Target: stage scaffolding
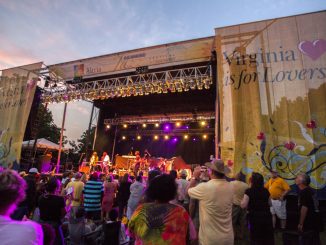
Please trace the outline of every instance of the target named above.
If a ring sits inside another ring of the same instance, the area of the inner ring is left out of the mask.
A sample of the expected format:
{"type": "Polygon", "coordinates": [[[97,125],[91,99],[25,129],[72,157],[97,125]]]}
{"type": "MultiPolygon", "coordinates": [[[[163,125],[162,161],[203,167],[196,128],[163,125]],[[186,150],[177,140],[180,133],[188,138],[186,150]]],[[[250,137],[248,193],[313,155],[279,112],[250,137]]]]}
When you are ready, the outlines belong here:
{"type": "Polygon", "coordinates": [[[79,100],[103,100],[118,97],[124,97],[148,95],[153,93],[184,92],[197,89],[200,90],[205,89],[209,89],[213,83],[212,76],[212,69],[210,64],[206,65],[160,71],[154,72],[149,71],[143,74],[137,74],[103,79],[87,81],[76,83],[71,82],[60,83],[55,80],[50,80],[48,87],[45,87],[42,96],[42,103],[54,103],[67,102],[79,100]]]}

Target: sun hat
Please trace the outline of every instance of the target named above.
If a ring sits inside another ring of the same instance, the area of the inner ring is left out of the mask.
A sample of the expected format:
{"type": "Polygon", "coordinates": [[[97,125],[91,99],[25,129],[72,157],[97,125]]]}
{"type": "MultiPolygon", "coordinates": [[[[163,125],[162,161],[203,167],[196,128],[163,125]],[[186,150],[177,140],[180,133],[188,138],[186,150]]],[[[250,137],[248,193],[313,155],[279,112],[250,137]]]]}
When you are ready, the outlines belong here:
{"type": "Polygon", "coordinates": [[[230,173],[231,171],[229,167],[224,164],[223,160],[219,159],[214,159],[213,161],[205,163],[205,166],[219,173],[226,174],[230,173]]]}

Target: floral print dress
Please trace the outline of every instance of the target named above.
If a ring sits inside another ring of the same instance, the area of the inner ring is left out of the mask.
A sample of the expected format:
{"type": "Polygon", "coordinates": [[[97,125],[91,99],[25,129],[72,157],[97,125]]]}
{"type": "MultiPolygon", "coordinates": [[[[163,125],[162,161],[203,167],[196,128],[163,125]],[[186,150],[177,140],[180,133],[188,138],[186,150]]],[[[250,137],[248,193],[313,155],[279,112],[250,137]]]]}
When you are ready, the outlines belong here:
{"type": "Polygon", "coordinates": [[[176,205],[168,203],[156,204],[158,203],[147,203],[141,205],[137,208],[132,216],[128,226],[131,233],[135,235],[136,239],[135,245],[168,245],[172,244],[185,245],[189,222],[189,216],[187,212],[183,207],[176,205]]]}

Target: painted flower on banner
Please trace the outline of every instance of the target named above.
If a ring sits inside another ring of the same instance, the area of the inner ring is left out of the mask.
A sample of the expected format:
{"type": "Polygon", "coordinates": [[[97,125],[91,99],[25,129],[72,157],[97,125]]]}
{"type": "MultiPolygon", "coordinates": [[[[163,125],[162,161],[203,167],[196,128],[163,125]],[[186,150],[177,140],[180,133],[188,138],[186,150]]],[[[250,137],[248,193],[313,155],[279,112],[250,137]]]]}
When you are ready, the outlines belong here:
{"type": "Polygon", "coordinates": [[[294,142],[290,141],[288,143],[287,141],[284,145],[287,149],[291,151],[295,148],[296,144],[294,142]]]}
{"type": "Polygon", "coordinates": [[[234,163],[232,160],[228,160],[227,163],[228,167],[232,167],[234,163]]]}
{"type": "Polygon", "coordinates": [[[265,138],[265,134],[262,132],[261,132],[257,135],[257,139],[260,140],[264,140],[265,138]]]}
{"type": "Polygon", "coordinates": [[[312,120],[306,124],[307,128],[313,129],[317,127],[316,122],[313,120],[312,120]]]}

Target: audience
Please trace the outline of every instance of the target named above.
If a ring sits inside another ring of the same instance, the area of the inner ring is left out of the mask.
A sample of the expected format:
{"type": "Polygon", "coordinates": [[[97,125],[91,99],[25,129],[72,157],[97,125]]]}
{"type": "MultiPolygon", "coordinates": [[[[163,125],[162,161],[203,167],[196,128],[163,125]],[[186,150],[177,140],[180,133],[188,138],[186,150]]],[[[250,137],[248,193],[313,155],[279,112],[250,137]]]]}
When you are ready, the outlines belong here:
{"type": "MultiPolygon", "coordinates": [[[[210,170],[210,180],[205,183],[201,183],[194,187],[195,183],[195,180],[191,180],[188,192],[190,197],[199,200],[199,217],[200,221],[199,234],[199,243],[207,245],[215,245],[217,240],[222,245],[233,244],[233,237],[234,239],[232,224],[232,210],[233,190],[232,186],[225,178],[225,174],[229,174],[230,170],[227,166],[225,166],[223,160],[215,160],[205,164],[210,170]]],[[[196,167],[193,174],[194,179],[198,178],[201,174],[201,167],[196,167]]]]}
{"type": "Polygon", "coordinates": [[[63,197],[59,195],[60,191],[60,181],[55,177],[51,177],[46,187],[46,194],[40,197],[38,202],[40,213],[40,222],[45,223],[50,225],[54,228],[56,236],[54,245],[64,244],[64,239],[62,229],[62,220],[67,212],[64,199],[63,197]]]}
{"type": "Polygon", "coordinates": [[[249,223],[250,238],[251,244],[256,245],[274,245],[274,236],[273,229],[272,216],[270,210],[270,205],[269,201],[270,195],[268,191],[264,186],[264,180],[262,175],[254,172],[251,178],[251,187],[246,190],[242,201],[241,202],[241,207],[248,209],[248,215],[247,215],[249,223]]]}
{"type": "Polygon", "coordinates": [[[107,177],[107,181],[104,182],[104,194],[102,202],[102,214],[103,218],[108,218],[108,215],[112,208],[114,203],[115,194],[117,190],[117,186],[116,182],[113,181],[113,179],[112,175],[110,175],[107,177]]]}
{"type": "Polygon", "coordinates": [[[141,175],[137,176],[137,177],[135,182],[131,184],[130,189],[130,195],[127,206],[127,211],[126,215],[128,219],[130,219],[132,214],[133,214],[138,205],[142,198],[144,193],[145,187],[142,182],[142,177],[141,175]]]}
{"type": "Polygon", "coordinates": [[[233,196],[232,217],[232,222],[234,231],[235,239],[238,240],[243,240],[244,228],[245,230],[246,213],[245,209],[241,208],[240,204],[244,196],[245,192],[249,187],[247,183],[246,183],[240,180],[243,179],[243,174],[240,172],[236,174],[235,179],[234,181],[230,182],[233,187],[234,194],[233,196]]]}
{"type": "Polygon", "coordinates": [[[92,173],[90,176],[89,182],[88,180],[86,184],[85,184],[83,192],[84,198],[84,206],[86,213],[86,217],[89,219],[96,220],[100,220],[101,218],[101,203],[103,195],[103,183],[98,180],[98,176],[97,172],[92,173]]]}
{"type": "MultiPolygon", "coordinates": [[[[246,235],[249,230],[250,245],[274,244],[274,232],[272,215],[276,214],[281,220],[281,228],[285,228],[286,214],[283,208],[289,188],[285,181],[279,177],[276,171],[272,170],[273,177],[264,185],[264,177],[258,173],[253,173],[250,179],[250,187],[245,183],[246,177],[240,171],[233,181],[225,176],[231,171],[221,160],[214,160],[204,166],[195,168],[190,183],[187,179],[188,170],[179,170],[179,178],[176,170],[171,170],[169,175],[161,173],[157,168],[148,172],[148,176],[140,172],[132,181],[127,173],[121,179],[120,184],[115,181],[120,176],[111,171],[108,175],[95,172],[90,175],[70,172],[65,174],[65,187],[61,187],[61,176],[53,177],[47,174],[39,174],[36,168],[29,169],[28,175],[10,170],[0,169],[0,244],[112,244],[178,244],[204,245],[217,244],[235,244],[246,242],[246,235]],[[31,216],[39,224],[27,220],[31,216]],[[248,229],[245,227],[247,217],[248,229]],[[117,197],[114,196],[118,189],[117,197]]],[[[288,224],[298,224],[293,231],[293,225],[289,225],[287,231],[282,231],[284,244],[290,241],[298,242],[298,239],[305,244],[320,245],[319,231],[322,227],[320,215],[314,190],[310,186],[310,177],[305,174],[299,174],[294,182],[299,186],[298,201],[298,219],[294,220],[292,212],[288,220],[288,224]]]]}
{"type": "MultiPolygon", "coordinates": [[[[128,225],[130,232],[136,237],[136,244],[172,244],[185,245],[190,218],[187,212],[183,207],[169,203],[173,199],[175,198],[177,191],[177,187],[174,178],[169,175],[163,174],[152,179],[146,192],[150,199],[155,201],[150,203],[140,204],[134,212],[128,225]]],[[[194,239],[194,235],[190,236],[194,239]]]]}
{"type": "Polygon", "coordinates": [[[319,224],[317,215],[321,215],[317,212],[318,210],[317,202],[314,196],[315,194],[312,188],[310,188],[310,177],[305,174],[299,174],[296,179],[295,182],[299,189],[299,196],[298,200],[299,210],[299,217],[298,232],[306,232],[308,231],[313,233],[312,239],[310,241],[310,245],[319,245],[321,244],[319,236],[319,231],[320,227],[318,227],[319,224]]]}
{"type": "Polygon", "coordinates": [[[272,177],[266,182],[265,187],[265,188],[269,190],[271,199],[271,206],[270,210],[273,216],[273,226],[275,229],[276,223],[276,217],[280,218],[281,229],[285,230],[286,226],[286,202],[285,197],[290,190],[290,188],[286,181],[278,176],[278,172],[276,168],[271,170],[272,177]]]}
{"type": "Polygon", "coordinates": [[[130,190],[131,182],[129,178],[129,174],[128,173],[124,174],[124,175],[118,188],[117,200],[119,208],[119,218],[121,219],[126,213],[126,209],[130,195],[130,190]]]}

